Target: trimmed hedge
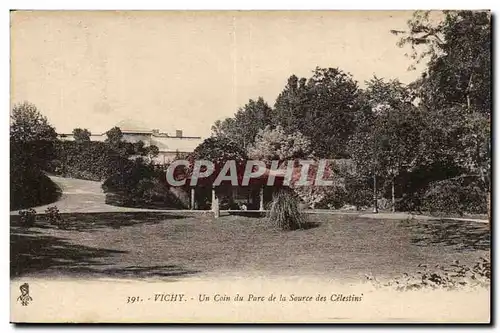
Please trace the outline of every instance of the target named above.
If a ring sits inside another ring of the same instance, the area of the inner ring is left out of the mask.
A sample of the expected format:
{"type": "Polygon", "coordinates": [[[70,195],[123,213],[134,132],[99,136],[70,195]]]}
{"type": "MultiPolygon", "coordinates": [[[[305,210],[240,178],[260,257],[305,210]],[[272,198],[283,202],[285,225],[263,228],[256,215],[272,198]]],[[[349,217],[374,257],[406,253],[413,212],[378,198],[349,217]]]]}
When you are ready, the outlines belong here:
{"type": "Polygon", "coordinates": [[[60,141],[55,144],[55,159],[52,163],[52,171],[56,174],[66,177],[97,181],[101,181],[107,178],[112,172],[113,159],[120,159],[119,154],[103,142],[86,142],[60,141]]]}

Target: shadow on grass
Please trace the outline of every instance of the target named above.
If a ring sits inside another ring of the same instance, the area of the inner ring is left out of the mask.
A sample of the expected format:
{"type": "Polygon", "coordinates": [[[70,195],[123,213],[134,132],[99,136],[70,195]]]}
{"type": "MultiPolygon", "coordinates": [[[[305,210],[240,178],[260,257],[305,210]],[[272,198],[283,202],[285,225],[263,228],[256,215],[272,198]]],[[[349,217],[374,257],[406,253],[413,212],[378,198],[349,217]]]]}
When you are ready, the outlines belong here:
{"type": "MultiPolygon", "coordinates": [[[[107,212],[103,213],[63,213],[61,216],[65,224],[64,229],[74,231],[93,232],[105,228],[118,229],[125,227],[133,226],[137,224],[156,224],[166,220],[187,218],[185,216],[166,213],[148,212],[107,212]]],[[[45,229],[58,229],[59,227],[48,222],[47,217],[43,214],[39,214],[33,227],[45,229]]],[[[11,216],[11,227],[20,227],[20,223],[19,216],[11,216]]]]}
{"type": "Polygon", "coordinates": [[[490,231],[487,224],[483,224],[471,222],[446,220],[437,220],[410,222],[405,226],[412,229],[412,242],[417,245],[422,246],[437,245],[454,246],[458,249],[467,251],[484,250],[489,250],[491,246],[490,241],[490,231]]]}
{"type": "Polygon", "coordinates": [[[94,248],[72,244],[56,237],[28,232],[24,234],[11,234],[10,241],[10,248],[11,252],[10,259],[11,271],[10,273],[11,277],[21,276],[26,274],[54,269],[66,271],[68,270],[73,271],[93,265],[102,265],[102,259],[109,257],[113,255],[126,252],[98,248],[94,248]]]}
{"type": "Polygon", "coordinates": [[[269,229],[280,233],[293,232],[299,232],[312,229],[319,227],[321,223],[309,221],[301,225],[301,227],[297,227],[289,229],[283,229],[278,226],[274,224],[270,224],[270,225],[273,229],[269,229]]]}
{"type": "Polygon", "coordinates": [[[10,274],[11,278],[38,273],[60,276],[81,276],[89,275],[94,276],[139,278],[154,277],[177,277],[197,273],[200,271],[188,270],[176,265],[156,266],[130,266],[120,267],[115,264],[121,260],[116,256],[128,252],[101,248],[96,248],[73,244],[61,238],[45,235],[38,232],[25,231],[24,233],[17,233],[11,234],[10,243],[11,248],[10,263],[10,274]]]}
{"type": "Polygon", "coordinates": [[[161,266],[157,265],[158,266],[136,266],[116,267],[99,269],[90,267],[78,269],[78,273],[83,275],[87,274],[96,275],[100,275],[108,277],[120,277],[139,278],[162,277],[177,277],[195,274],[201,272],[196,270],[189,270],[177,265],[165,265],[161,266]]]}
{"type": "Polygon", "coordinates": [[[228,212],[229,215],[246,217],[249,218],[262,218],[266,216],[266,214],[265,212],[253,211],[247,211],[241,210],[243,211],[232,211],[228,212]]]}
{"type": "Polygon", "coordinates": [[[309,221],[307,222],[306,222],[302,229],[305,230],[316,228],[319,226],[320,226],[321,223],[309,221]]]}

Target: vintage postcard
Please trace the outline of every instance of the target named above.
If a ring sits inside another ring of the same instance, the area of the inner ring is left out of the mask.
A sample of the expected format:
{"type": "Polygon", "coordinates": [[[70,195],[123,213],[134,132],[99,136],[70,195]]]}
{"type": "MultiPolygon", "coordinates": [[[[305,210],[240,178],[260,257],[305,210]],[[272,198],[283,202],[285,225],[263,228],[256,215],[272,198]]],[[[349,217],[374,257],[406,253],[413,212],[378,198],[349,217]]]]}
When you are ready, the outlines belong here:
{"type": "Polygon", "coordinates": [[[10,232],[11,322],[19,323],[491,323],[490,309],[491,83],[491,15],[489,11],[11,11],[10,232]]]}

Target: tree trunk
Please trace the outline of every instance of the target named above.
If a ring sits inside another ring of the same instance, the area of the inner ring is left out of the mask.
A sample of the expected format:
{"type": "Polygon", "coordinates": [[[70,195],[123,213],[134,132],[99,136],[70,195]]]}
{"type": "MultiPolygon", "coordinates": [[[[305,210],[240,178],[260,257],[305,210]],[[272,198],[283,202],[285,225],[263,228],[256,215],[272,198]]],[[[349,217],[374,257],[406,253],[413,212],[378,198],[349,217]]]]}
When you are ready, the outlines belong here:
{"type": "Polygon", "coordinates": [[[392,181],[392,210],[393,214],[396,210],[395,195],[395,179],[393,176],[392,181]]]}
{"type": "Polygon", "coordinates": [[[193,210],[195,209],[195,188],[193,187],[191,187],[191,194],[190,209],[193,210]]]}
{"type": "Polygon", "coordinates": [[[491,193],[489,190],[487,193],[487,206],[488,222],[490,226],[491,224],[491,193]]]}
{"type": "Polygon", "coordinates": [[[259,192],[259,210],[262,211],[264,210],[264,186],[262,185],[259,192]]]}
{"type": "Polygon", "coordinates": [[[219,200],[214,187],[213,189],[212,187],[212,211],[214,212],[214,216],[215,218],[219,218],[220,214],[220,211],[219,200]]]}
{"type": "Polygon", "coordinates": [[[373,213],[378,213],[377,190],[377,178],[375,173],[373,176],[373,213]]]}
{"type": "Polygon", "coordinates": [[[479,174],[482,182],[483,182],[486,193],[487,207],[487,211],[488,221],[490,225],[491,223],[491,188],[489,178],[487,179],[484,171],[480,166],[479,169],[479,174]]]}
{"type": "Polygon", "coordinates": [[[470,94],[472,86],[473,73],[472,72],[469,78],[469,81],[466,90],[466,94],[467,110],[470,112],[471,107],[470,94]]]}

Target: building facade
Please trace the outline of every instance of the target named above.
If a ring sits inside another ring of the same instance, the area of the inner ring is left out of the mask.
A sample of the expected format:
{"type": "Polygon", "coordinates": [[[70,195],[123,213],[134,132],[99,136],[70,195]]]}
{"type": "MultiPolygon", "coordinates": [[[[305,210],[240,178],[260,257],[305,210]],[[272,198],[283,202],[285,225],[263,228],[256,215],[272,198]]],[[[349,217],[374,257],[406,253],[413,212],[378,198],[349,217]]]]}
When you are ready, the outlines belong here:
{"type": "MultiPolygon", "coordinates": [[[[132,143],[143,141],[146,146],[154,145],[158,147],[160,153],[152,160],[156,164],[167,164],[177,157],[176,156],[190,153],[204,140],[199,136],[185,136],[182,130],[176,130],[174,135],[162,132],[158,129],[148,129],[143,126],[138,126],[137,123],[129,121],[122,121],[116,125],[122,132],[124,141],[132,143]]],[[[107,137],[105,133],[92,133],[90,137],[91,141],[105,141],[107,137]]],[[[60,140],[74,141],[73,133],[62,133],[57,135],[60,140]]]]}

